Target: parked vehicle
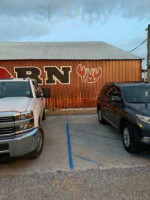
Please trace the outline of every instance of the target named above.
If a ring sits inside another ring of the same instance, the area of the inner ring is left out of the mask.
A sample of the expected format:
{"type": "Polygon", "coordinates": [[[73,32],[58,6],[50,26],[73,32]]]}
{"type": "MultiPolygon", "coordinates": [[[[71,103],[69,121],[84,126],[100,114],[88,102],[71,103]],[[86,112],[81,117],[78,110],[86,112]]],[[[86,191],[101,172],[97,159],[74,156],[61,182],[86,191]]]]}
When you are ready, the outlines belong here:
{"type": "Polygon", "coordinates": [[[109,123],[116,128],[119,129],[122,134],[123,142],[125,148],[128,152],[133,153],[138,152],[140,144],[146,144],[150,145],[150,84],[142,82],[138,83],[134,83],[109,83],[104,86],[98,97],[97,107],[98,117],[99,122],[103,124],[105,122],[109,123]]]}
{"type": "Polygon", "coordinates": [[[28,78],[24,79],[1,79],[0,82],[0,154],[7,154],[11,157],[15,157],[22,156],[28,154],[33,158],[37,158],[42,151],[44,142],[44,134],[41,125],[41,120],[45,118],[45,98],[50,96],[50,92],[48,88],[42,89],[38,86],[37,82],[28,78]]]}

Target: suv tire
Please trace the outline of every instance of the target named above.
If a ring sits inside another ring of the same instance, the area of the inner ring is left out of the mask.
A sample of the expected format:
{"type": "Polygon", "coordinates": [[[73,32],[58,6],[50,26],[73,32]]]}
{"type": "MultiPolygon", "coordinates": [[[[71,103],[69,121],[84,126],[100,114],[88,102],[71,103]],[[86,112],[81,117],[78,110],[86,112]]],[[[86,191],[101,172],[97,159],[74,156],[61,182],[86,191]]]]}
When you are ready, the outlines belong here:
{"type": "Polygon", "coordinates": [[[38,137],[38,141],[37,148],[32,152],[30,157],[31,159],[35,159],[38,158],[41,153],[43,149],[44,141],[44,133],[41,127],[39,129],[38,137]]]}
{"type": "Polygon", "coordinates": [[[135,140],[134,131],[130,124],[127,122],[126,121],[123,125],[122,130],[122,137],[124,146],[127,152],[132,153],[137,153],[138,151],[138,147],[135,140]]]}
{"type": "Polygon", "coordinates": [[[104,121],[103,116],[101,108],[99,106],[98,111],[98,119],[99,123],[104,124],[105,124],[105,119],[104,121]]]}

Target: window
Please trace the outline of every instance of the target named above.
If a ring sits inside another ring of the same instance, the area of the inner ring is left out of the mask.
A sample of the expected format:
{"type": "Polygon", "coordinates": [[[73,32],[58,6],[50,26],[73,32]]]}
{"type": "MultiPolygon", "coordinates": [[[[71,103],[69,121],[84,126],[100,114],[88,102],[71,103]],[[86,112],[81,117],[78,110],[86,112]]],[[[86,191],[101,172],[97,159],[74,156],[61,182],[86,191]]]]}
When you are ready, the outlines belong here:
{"type": "Polygon", "coordinates": [[[121,97],[121,94],[119,88],[115,88],[117,87],[113,88],[108,92],[108,96],[113,97],[113,96],[117,96],[121,97]]]}
{"type": "Polygon", "coordinates": [[[0,98],[9,97],[27,97],[31,98],[33,97],[32,94],[30,86],[28,82],[20,81],[14,82],[16,81],[3,81],[1,82],[0,83],[0,98]]]}
{"type": "Polygon", "coordinates": [[[41,89],[35,81],[32,81],[34,88],[36,96],[38,96],[40,93],[42,97],[43,95],[43,93],[41,89]]]}
{"type": "Polygon", "coordinates": [[[123,89],[125,94],[126,99],[128,103],[150,103],[150,85],[143,84],[142,86],[131,86],[133,87],[129,86],[123,88],[125,89],[123,89]]]}
{"type": "Polygon", "coordinates": [[[101,94],[104,95],[106,95],[107,96],[110,90],[110,87],[112,90],[112,85],[108,84],[105,84],[103,87],[102,91],[101,89],[101,94]]]}
{"type": "Polygon", "coordinates": [[[32,81],[33,85],[34,85],[34,89],[37,90],[38,88],[38,86],[35,81],[32,81]]]}

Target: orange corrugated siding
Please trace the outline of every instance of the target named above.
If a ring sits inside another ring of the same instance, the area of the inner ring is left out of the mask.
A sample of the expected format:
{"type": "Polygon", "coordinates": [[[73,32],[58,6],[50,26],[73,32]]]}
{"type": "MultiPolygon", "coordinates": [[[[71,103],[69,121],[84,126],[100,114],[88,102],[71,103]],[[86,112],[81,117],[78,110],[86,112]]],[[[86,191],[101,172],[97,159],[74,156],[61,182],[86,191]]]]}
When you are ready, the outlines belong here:
{"type": "Polygon", "coordinates": [[[40,68],[42,71],[42,78],[45,79],[46,77],[44,71],[44,66],[58,66],[56,67],[65,66],[72,66],[71,81],[70,85],[62,85],[59,83],[49,86],[51,89],[51,98],[47,100],[47,104],[48,108],[67,108],[96,107],[96,102],[97,96],[102,87],[106,82],[110,82],[135,81],[141,81],[141,60],[135,60],[105,61],[69,61],[61,60],[63,61],[53,60],[28,60],[30,61],[24,60],[26,61],[0,61],[0,66],[8,69],[15,77],[14,67],[19,67],[32,66],[40,68]],[[102,67],[102,77],[95,83],[84,83],[81,81],[81,77],[77,76],[76,69],[79,63],[88,68],[95,68],[102,67]]]}

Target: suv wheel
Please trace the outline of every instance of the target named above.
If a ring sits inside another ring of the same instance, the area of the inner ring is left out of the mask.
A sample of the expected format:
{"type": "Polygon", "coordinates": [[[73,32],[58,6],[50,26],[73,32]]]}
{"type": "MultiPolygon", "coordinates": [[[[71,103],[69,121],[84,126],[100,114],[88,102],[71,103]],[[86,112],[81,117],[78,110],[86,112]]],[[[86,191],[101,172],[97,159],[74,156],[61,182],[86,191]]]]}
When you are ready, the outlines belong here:
{"type": "Polygon", "coordinates": [[[124,146],[127,151],[127,152],[132,153],[137,153],[138,151],[137,145],[135,139],[134,132],[132,131],[134,131],[129,123],[125,122],[127,123],[124,123],[122,130],[122,134],[123,142],[124,146]]]}
{"type": "Polygon", "coordinates": [[[42,128],[39,128],[38,138],[37,141],[38,139],[37,144],[37,149],[36,147],[35,151],[32,152],[30,157],[31,159],[35,159],[38,158],[41,153],[43,149],[44,141],[44,134],[42,128]]]}
{"type": "Polygon", "coordinates": [[[101,108],[98,108],[98,119],[99,123],[104,124],[105,123],[105,119],[104,121],[103,117],[101,108]]]}

